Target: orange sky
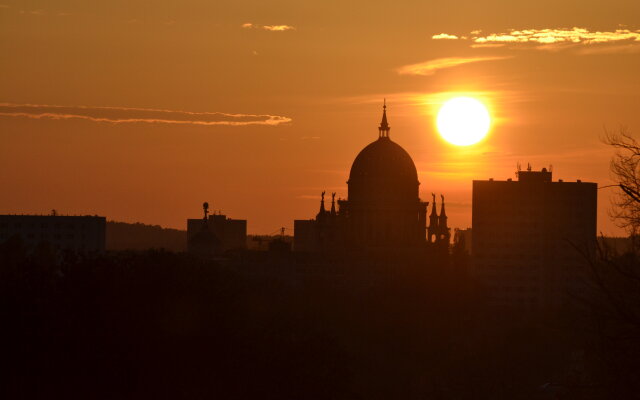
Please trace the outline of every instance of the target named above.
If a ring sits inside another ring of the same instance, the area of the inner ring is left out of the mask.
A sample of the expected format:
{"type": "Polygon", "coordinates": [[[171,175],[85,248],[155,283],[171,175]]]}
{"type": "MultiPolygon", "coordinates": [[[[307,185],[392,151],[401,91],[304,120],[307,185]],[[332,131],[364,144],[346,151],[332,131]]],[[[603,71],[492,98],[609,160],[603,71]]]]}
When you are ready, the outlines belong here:
{"type": "MultiPolygon", "coordinates": [[[[446,194],[451,227],[470,227],[471,179],[511,179],[518,162],[539,168],[553,164],[554,179],[594,181],[602,185],[610,183],[608,166],[612,151],[600,142],[604,126],[615,131],[621,124],[640,135],[640,1],[468,1],[446,2],[406,1],[196,1],[154,2],[113,0],[108,2],[0,0],[0,188],[0,213],[48,213],[53,207],[62,213],[99,214],[118,221],[141,222],[185,229],[185,219],[199,216],[205,200],[231,217],[247,219],[249,233],[270,233],[282,226],[292,229],[293,219],[312,218],[317,211],[320,192],[325,189],[346,197],[346,182],[352,161],[363,146],[376,139],[383,97],[387,97],[391,137],[411,154],[419,171],[421,198],[429,200],[431,192],[446,194]],[[488,138],[480,144],[463,149],[444,143],[434,130],[434,113],[440,103],[455,92],[473,95],[489,104],[495,124],[488,138]]],[[[611,189],[602,190],[599,199],[599,230],[609,234],[621,234],[607,216],[611,189]]]]}

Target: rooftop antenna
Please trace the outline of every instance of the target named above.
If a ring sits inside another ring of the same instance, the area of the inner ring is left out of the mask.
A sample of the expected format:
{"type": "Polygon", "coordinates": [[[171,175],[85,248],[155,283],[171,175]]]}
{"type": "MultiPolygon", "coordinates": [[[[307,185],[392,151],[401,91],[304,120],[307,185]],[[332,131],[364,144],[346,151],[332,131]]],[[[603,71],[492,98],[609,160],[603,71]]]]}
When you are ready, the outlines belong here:
{"type": "Polygon", "coordinates": [[[209,206],[208,202],[204,202],[203,205],[204,217],[202,218],[206,221],[208,217],[209,211],[209,206]]]}

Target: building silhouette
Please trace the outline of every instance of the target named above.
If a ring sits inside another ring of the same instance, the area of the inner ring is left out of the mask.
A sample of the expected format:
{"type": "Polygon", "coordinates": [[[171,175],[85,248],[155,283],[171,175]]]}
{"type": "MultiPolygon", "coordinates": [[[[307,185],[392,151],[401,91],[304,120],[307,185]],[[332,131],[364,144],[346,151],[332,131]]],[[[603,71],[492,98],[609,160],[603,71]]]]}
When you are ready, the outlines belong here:
{"type": "Polygon", "coordinates": [[[473,272],[486,287],[492,304],[500,306],[531,308],[550,308],[563,306],[583,290],[583,275],[586,258],[594,249],[597,234],[596,229],[597,183],[552,181],[552,172],[544,168],[538,172],[529,169],[517,172],[518,181],[473,180],[472,227],[472,251],[474,263],[473,272]]]}
{"type": "Polygon", "coordinates": [[[222,254],[228,251],[241,250],[246,248],[247,228],[247,220],[229,219],[226,215],[218,214],[209,214],[209,205],[206,201],[203,205],[204,217],[199,219],[187,219],[187,246],[188,252],[204,257],[211,257],[222,254]]]}
{"type": "Polygon", "coordinates": [[[20,238],[27,251],[31,251],[42,242],[51,246],[54,251],[71,251],[77,253],[97,253],[104,252],[105,248],[106,218],[97,216],[62,216],[53,211],[51,215],[0,215],[0,244],[12,238],[20,238]]]}
{"type": "Polygon", "coordinates": [[[411,156],[399,145],[391,140],[385,103],[381,122],[379,127],[377,140],[366,146],[356,157],[351,168],[348,181],[348,198],[335,200],[336,193],[332,193],[331,207],[328,212],[325,207],[325,192],[322,192],[319,211],[313,220],[294,220],[294,250],[299,251],[356,250],[379,249],[416,249],[425,248],[428,242],[448,245],[450,237],[443,197],[439,216],[436,211],[435,194],[429,228],[429,240],[427,240],[427,207],[429,203],[419,199],[419,184],[417,171],[411,156]]]}

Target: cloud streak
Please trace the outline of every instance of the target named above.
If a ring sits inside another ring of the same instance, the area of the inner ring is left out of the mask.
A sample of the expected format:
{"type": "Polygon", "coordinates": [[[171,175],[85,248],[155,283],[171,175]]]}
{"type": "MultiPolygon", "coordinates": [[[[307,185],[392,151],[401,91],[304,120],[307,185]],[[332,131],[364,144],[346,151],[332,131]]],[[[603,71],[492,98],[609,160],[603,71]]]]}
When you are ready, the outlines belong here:
{"type": "Polygon", "coordinates": [[[585,28],[575,27],[571,28],[522,29],[518,30],[513,29],[506,32],[493,33],[482,36],[478,35],[479,31],[473,31],[469,37],[443,33],[431,37],[435,40],[450,39],[469,40],[473,42],[475,47],[482,45],[515,44],[533,44],[545,46],[563,44],[586,45],[629,42],[631,43],[640,42],[640,30],[618,29],[611,31],[591,31],[585,28]]]}
{"type": "Polygon", "coordinates": [[[281,31],[294,30],[296,29],[292,26],[286,25],[266,25],[268,26],[263,26],[262,28],[269,31],[281,31]]]}
{"type": "Polygon", "coordinates": [[[245,29],[260,29],[275,32],[281,32],[291,30],[295,30],[296,28],[290,25],[258,25],[251,23],[245,23],[240,26],[245,29]]]}
{"type": "Polygon", "coordinates": [[[114,124],[131,123],[169,124],[184,125],[209,126],[243,126],[260,125],[275,126],[288,123],[292,121],[290,117],[264,114],[235,114],[216,112],[196,112],[138,108],[112,107],[68,106],[0,103],[0,117],[18,117],[34,119],[67,120],[75,119],[114,124]]]}
{"type": "Polygon", "coordinates": [[[425,76],[432,75],[442,69],[451,68],[466,64],[487,61],[506,59],[512,57],[508,56],[493,56],[489,57],[458,57],[440,58],[419,63],[403,66],[397,69],[398,74],[403,75],[418,75],[425,76]]]}

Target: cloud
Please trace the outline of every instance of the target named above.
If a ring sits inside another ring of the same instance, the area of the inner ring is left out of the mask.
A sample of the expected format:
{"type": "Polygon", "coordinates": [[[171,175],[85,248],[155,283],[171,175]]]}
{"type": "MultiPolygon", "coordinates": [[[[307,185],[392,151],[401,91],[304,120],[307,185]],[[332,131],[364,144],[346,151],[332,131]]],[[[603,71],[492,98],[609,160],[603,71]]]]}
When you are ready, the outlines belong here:
{"type": "Polygon", "coordinates": [[[267,125],[274,126],[291,122],[291,117],[263,114],[235,114],[216,112],[196,112],[138,108],[114,107],[68,106],[0,103],[0,117],[19,117],[35,119],[67,120],[76,119],[117,124],[124,123],[144,123],[212,126],[218,125],[229,126],[267,125]]]}
{"type": "Polygon", "coordinates": [[[296,29],[292,26],[286,25],[269,25],[267,26],[263,26],[262,28],[269,31],[281,31],[294,30],[296,29]]]}
{"type": "Polygon", "coordinates": [[[437,70],[455,67],[460,65],[478,62],[486,61],[499,60],[509,58],[509,56],[494,56],[490,57],[456,57],[442,58],[431,60],[425,62],[403,66],[397,69],[397,72],[401,75],[420,75],[425,76],[434,74],[437,70]]]}
{"type": "Polygon", "coordinates": [[[476,48],[498,48],[503,47],[506,45],[503,43],[485,43],[479,44],[475,43],[477,44],[473,44],[469,47],[476,48]]]}
{"type": "MultiPolygon", "coordinates": [[[[548,46],[566,46],[554,48],[564,50],[571,45],[595,45],[627,42],[631,45],[635,44],[640,45],[640,30],[618,29],[611,31],[591,31],[585,28],[575,27],[570,28],[525,29],[517,30],[513,29],[506,32],[491,33],[483,36],[479,35],[480,31],[473,31],[468,39],[473,42],[472,47],[484,47],[509,44],[533,44],[537,45],[536,49],[548,50],[548,46]]],[[[468,37],[444,33],[432,36],[433,39],[457,39],[464,40],[468,37]]],[[[592,52],[591,54],[607,52],[605,50],[592,52]]],[[[626,52],[633,52],[626,48],[626,52]]]]}
{"type": "Polygon", "coordinates": [[[296,28],[292,26],[288,25],[256,25],[252,23],[245,23],[240,26],[245,29],[259,29],[276,32],[279,32],[291,30],[295,30],[296,28]]]}
{"type": "Polygon", "coordinates": [[[508,33],[492,34],[485,36],[471,38],[474,42],[479,43],[513,42],[524,43],[531,42],[543,44],[566,43],[581,43],[585,44],[604,43],[626,40],[640,41],[640,31],[633,31],[626,29],[619,29],[614,31],[604,32],[598,31],[592,32],[587,29],[575,27],[571,29],[536,29],[512,30],[508,33]]]}
{"type": "Polygon", "coordinates": [[[437,40],[441,39],[445,39],[454,40],[459,38],[458,36],[444,33],[440,33],[442,34],[433,35],[432,38],[433,39],[437,40]]]}

